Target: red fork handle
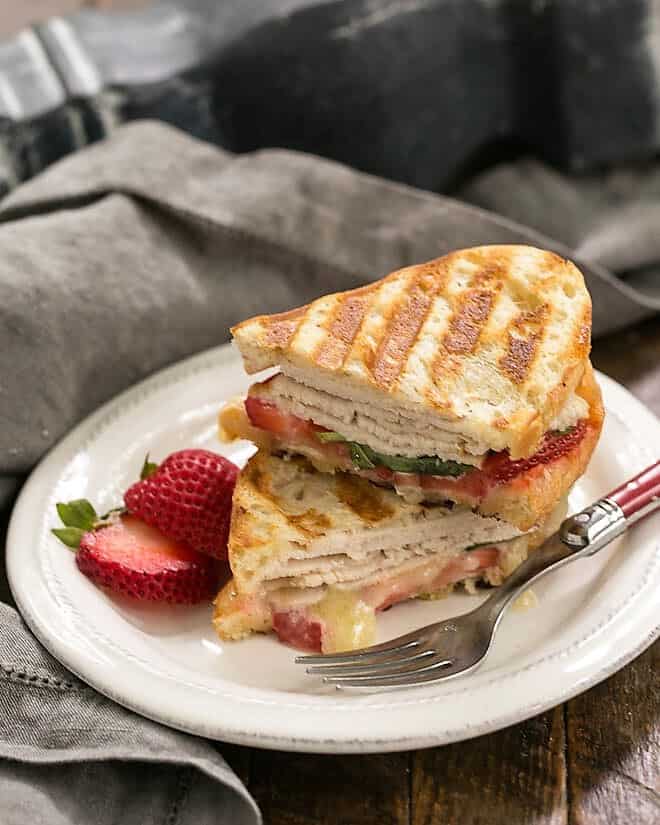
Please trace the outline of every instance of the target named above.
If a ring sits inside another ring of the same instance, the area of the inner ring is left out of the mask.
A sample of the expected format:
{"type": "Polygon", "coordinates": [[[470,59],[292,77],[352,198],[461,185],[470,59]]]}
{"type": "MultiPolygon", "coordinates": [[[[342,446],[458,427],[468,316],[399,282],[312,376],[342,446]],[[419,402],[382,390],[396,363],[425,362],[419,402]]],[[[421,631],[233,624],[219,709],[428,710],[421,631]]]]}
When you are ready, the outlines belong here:
{"type": "Polygon", "coordinates": [[[640,518],[644,513],[640,512],[654,501],[660,500],[660,460],[654,464],[641,471],[638,475],[623,484],[614,490],[605,497],[619,506],[628,520],[637,513],[640,518]]]}

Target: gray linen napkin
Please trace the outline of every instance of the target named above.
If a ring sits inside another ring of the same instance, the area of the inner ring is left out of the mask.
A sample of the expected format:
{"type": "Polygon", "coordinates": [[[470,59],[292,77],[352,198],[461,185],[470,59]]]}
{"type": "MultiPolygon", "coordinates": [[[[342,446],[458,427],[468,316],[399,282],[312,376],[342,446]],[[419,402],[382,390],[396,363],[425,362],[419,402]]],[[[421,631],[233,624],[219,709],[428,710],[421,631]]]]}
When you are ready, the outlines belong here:
{"type": "Polygon", "coordinates": [[[49,656],[25,628],[15,610],[0,603],[0,821],[4,825],[30,825],[37,822],[52,825],[113,825],[120,822],[124,825],[252,825],[260,821],[259,812],[239,780],[212,746],[200,739],[164,727],[133,714],[88,688],[49,656]]]}
{"type": "MultiPolygon", "coordinates": [[[[459,191],[460,197],[515,221],[519,221],[561,242],[573,251],[573,257],[599,265],[625,278],[625,284],[633,289],[641,305],[657,308],[660,298],[660,166],[656,163],[639,163],[580,177],[569,177],[546,166],[531,157],[496,166],[467,182],[459,191]]],[[[595,329],[596,335],[611,328],[611,321],[595,329]]],[[[604,299],[596,286],[594,300],[598,306],[604,299]]],[[[611,316],[616,305],[607,305],[611,316]]]]}
{"type": "MultiPolygon", "coordinates": [[[[160,124],[144,122],[127,125],[108,140],[64,160],[12,193],[0,206],[0,509],[44,452],[87,413],[128,385],[167,363],[227,339],[229,325],[251,314],[285,309],[329,290],[343,290],[402,265],[434,257],[454,248],[485,243],[519,242],[545,246],[576,258],[586,274],[594,300],[594,332],[613,330],[660,309],[658,291],[642,292],[643,276],[660,263],[660,245],[652,228],[660,211],[654,189],[641,204],[590,205],[590,220],[558,226],[556,197],[543,219],[548,177],[535,186],[533,171],[512,167],[474,181],[468,196],[534,223],[534,230],[460,202],[380,180],[315,157],[275,149],[237,157],[160,124]],[[638,269],[637,290],[607,269],[638,269]],[[540,234],[544,229],[564,240],[564,244],[540,234]],[[518,199],[530,207],[517,216],[518,199]]],[[[211,744],[168,730],[125,711],[85,687],[42,650],[10,607],[0,607],[0,797],[4,822],[84,823],[91,820],[100,823],[249,823],[257,821],[256,807],[211,744]]]]}

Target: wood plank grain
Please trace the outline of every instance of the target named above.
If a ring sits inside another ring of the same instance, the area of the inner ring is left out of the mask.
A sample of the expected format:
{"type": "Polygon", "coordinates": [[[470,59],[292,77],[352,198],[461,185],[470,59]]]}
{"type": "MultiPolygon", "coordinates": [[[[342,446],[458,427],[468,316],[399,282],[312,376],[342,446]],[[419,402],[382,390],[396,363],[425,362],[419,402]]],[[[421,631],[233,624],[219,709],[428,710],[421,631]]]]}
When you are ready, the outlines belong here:
{"type": "Polygon", "coordinates": [[[409,825],[409,801],[410,757],[408,753],[356,756],[323,756],[254,750],[250,788],[263,813],[265,825],[409,825]]]}
{"type": "Polygon", "coordinates": [[[545,825],[564,825],[567,820],[564,720],[562,707],[553,710],[525,722],[496,733],[453,745],[418,752],[413,755],[411,825],[514,825],[533,822],[545,825]]]}
{"type": "Polygon", "coordinates": [[[568,772],[568,791],[571,802],[569,825],[652,825],[660,822],[660,643],[656,643],[633,663],[608,680],[570,701],[567,708],[568,772]]]}

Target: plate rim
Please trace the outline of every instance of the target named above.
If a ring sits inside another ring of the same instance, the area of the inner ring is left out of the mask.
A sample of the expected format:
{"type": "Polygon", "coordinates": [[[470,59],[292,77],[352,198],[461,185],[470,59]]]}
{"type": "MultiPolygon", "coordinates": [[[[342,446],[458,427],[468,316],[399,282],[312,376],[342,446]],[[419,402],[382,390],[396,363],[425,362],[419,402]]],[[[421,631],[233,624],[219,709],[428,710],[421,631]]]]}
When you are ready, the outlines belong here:
{"type": "MultiPolygon", "coordinates": [[[[344,736],[333,738],[279,735],[209,726],[188,725],[182,720],[154,711],[149,702],[136,701],[88,671],[73,660],[76,652],[64,644],[60,645],[56,635],[47,633],[48,623],[33,613],[21,591],[21,566],[18,561],[19,532],[32,495],[39,496],[42,479],[56,468],[66,466],[66,455],[81,451],[98,436],[99,425],[105,421],[103,429],[128,414],[154,393],[212,367],[230,363],[236,354],[231,344],[224,344],[189,357],[156,372],[112,398],[77,424],[45,455],[26,480],[12,511],[7,536],[7,571],[10,588],[20,613],[34,635],[53,656],[80,679],[111,700],[151,720],[194,735],[255,747],[322,753],[371,753],[430,747],[468,739],[515,724],[565,702],[611,676],[647,649],[660,635],[660,622],[636,645],[627,647],[622,655],[609,661],[569,688],[555,694],[546,701],[521,703],[513,712],[502,714],[495,712],[484,722],[472,725],[463,722],[459,730],[452,728],[414,736],[395,735],[362,737],[352,740],[344,736]]],[[[597,372],[601,385],[634,409],[650,425],[660,429],[660,422],[646,406],[615,380],[597,372]]],[[[410,706],[427,704],[429,696],[426,701],[410,701],[410,706]]],[[[528,664],[529,669],[539,666],[539,661],[528,664]]]]}

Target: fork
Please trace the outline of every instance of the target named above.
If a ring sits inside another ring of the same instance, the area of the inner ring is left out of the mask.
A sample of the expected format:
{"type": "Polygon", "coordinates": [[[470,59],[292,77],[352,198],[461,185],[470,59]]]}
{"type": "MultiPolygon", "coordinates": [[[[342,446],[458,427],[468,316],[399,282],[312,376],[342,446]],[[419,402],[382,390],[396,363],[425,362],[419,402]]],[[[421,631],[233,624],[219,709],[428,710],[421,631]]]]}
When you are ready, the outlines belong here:
{"type": "Polygon", "coordinates": [[[415,687],[441,681],[465,674],[477,668],[487,655],[503,613],[512,602],[534,582],[546,574],[574,560],[592,556],[622,534],[629,526],[660,507],[660,460],[596,502],[565,520],[558,531],[529,556],[479,607],[465,614],[426,626],[384,643],[344,653],[295,657],[296,663],[307,665],[307,673],[321,676],[324,682],[343,688],[366,691],[415,687]]]}

